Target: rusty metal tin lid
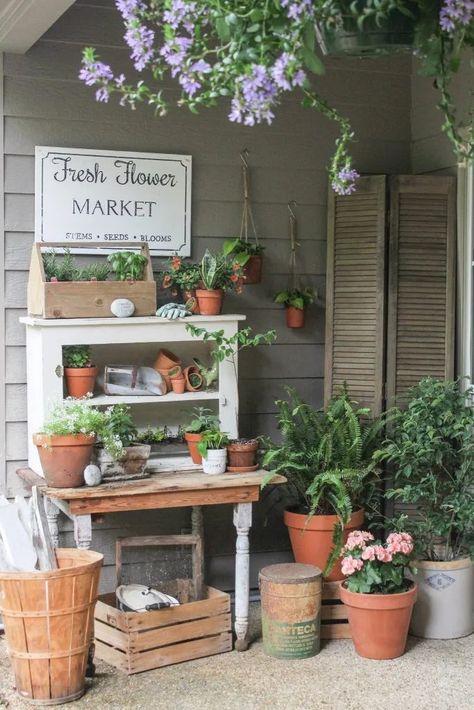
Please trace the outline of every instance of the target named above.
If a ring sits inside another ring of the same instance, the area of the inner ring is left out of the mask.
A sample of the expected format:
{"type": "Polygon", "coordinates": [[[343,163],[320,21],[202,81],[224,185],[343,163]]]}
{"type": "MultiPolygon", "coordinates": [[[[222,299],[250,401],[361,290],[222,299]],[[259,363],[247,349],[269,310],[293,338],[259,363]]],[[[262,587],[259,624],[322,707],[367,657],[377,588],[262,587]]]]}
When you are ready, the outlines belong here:
{"type": "Polygon", "coordinates": [[[281,584],[297,584],[317,581],[321,578],[322,574],[321,570],[315,566],[306,564],[294,563],[282,563],[268,566],[262,569],[259,574],[259,581],[266,581],[281,584]]]}

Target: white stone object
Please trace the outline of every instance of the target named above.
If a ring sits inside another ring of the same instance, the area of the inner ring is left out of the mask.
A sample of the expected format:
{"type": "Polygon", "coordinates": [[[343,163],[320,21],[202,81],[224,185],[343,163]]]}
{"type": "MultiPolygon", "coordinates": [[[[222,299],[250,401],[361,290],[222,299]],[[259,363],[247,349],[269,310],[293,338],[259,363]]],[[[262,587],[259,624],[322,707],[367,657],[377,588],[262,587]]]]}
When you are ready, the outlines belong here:
{"type": "Polygon", "coordinates": [[[100,484],[102,480],[102,475],[99,467],[93,464],[89,464],[84,470],[84,478],[86,485],[91,486],[96,486],[100,484]]]}
{"type": "Polygon", "coordinates": [[[124,298],[120,298],[114,300],[111,305],[111,312],[117,317],[122,318],[126,318],[132,316],[135,310],[135,305],[131,300],[124,298]]]}

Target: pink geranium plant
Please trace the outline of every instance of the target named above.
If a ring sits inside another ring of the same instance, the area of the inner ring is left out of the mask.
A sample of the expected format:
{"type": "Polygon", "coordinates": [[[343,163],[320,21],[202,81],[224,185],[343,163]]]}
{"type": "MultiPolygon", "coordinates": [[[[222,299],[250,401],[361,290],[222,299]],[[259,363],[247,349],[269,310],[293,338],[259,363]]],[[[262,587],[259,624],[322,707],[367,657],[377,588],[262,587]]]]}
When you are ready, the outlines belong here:
{"type": "Polygon", "coordinates": [[[350,533],[341,554],[342,558],[342,572],[347,577],[346,585],[350,592],[374,594],[390,594],[404,592],[409,588],[411,581],[405,577],[413,550],[413,540],[410,534],[403,532],[393,532],[388,535],[385,543],[375,539],[370,532],[357,530],[350,533]]]}

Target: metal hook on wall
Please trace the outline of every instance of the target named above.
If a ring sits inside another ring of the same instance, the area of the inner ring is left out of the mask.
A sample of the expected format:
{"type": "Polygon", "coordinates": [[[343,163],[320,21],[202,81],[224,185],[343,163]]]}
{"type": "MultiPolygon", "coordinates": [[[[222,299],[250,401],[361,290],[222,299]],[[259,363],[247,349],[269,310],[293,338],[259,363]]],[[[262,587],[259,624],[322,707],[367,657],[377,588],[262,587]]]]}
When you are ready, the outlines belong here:
{"type": "Polygon", "coordinates": [[[247,148],[243,148],[240,154],[240,157],[245,168],[248,168],[248,161],[249,151],[247,148]]]}
{"type": "Polygon", "coordinates": [[[294,210],[294,209],[297,205],[297,202],[293,199],[289,201],[287,205],[290,216],[293,220],[296,220],[296,216],[294,210]]]}

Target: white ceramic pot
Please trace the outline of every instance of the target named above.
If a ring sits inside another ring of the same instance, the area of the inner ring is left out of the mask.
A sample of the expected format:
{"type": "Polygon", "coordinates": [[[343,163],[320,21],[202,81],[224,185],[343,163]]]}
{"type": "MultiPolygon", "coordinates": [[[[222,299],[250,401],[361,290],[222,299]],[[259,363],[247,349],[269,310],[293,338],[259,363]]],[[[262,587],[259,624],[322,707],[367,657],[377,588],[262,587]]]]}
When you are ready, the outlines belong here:
{"type": "Polygon", "coordinates": [[[418,596],[413,612],[410,629],[410,633],[421,638],[446,639],[462,637],[471,634],[474,630],[474,567],[473,562],[469,557],[452,561],[414,561],[417,572],[414,578],[418,585],[418,596]]]}
{"type": "Polygon", "coordinates": [[[227,448],[223,449],[208,449],[206,457],[202,461],[203,469],[204,473],[213,475],[225,473],[227,461],[227,448]]]}

